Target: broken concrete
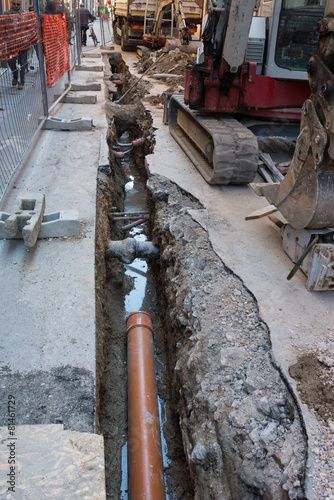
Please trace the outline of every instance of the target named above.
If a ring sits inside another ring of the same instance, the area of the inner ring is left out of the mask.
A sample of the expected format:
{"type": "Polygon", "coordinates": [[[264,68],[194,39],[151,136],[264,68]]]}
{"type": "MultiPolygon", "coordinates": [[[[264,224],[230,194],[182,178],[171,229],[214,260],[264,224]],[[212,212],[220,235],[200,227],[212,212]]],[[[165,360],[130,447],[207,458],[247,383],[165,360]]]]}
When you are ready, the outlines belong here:
{"type": "MultiPolygon", "coordinates": [[[[197,498],[225,498],[218,488],[228,482],[227,498],[253,498],[253,486],[260,498],[284,498],[289,494],[293,498],[324,499],[334,494],[333,479],[334,461],[330,450],[334,443],[333,422],[321,419],[318,412],[330,419],[331,411],[325,398],[314,407],[298,394],[304,382],[292,379],[288,368],[299,360],[302,366],[305,354],[310,351],[315,359],[328,359],[326,352],[333,353],[333,344],[331,318],[332,293],[311,294],[305,290],[305,276],[299,271],[290,283],[285,279],[293,265],[283,251],[281,238],[270,220],[245,221],[245,216],[263,205],[246,186],[208,186],[176,145],[162,123],[162,113],[154,100],[167,89],[155,83],[154,94],[148,84],[151,95],[144,100],[153,114],[157,144],[154,155],[148,158],[149,173],[159,175],[160,188],[153,190],[159,223],[155,242],[169,242],[162,256],[164,264],[158,272],[163,284],[161,291],[167,291],[162,308],[167,317],[165,324],[170,326],[170,359],[177,362],[171,370],[179,400],[183,436],[196,487],[197,498]],[[298,443],[297,448],[286,453],[278,469],[289,468],[280,485],[274,480],[268,485],[260,467],[271,467],[267,457],[257,468],[250,439],[255,450],[259,440],[263,450],[278,446],[273,456],[280,457],[279,449],[291,431],[291,443],[298,443]],[[267,381],[265,363],[278,378],[273,387],[282,387],[288,396],[288,419],[281,430],[271,410],[276,406],[271,399],[273,390],[260,381],[267,381]],[[262,380],[246,375],[251,366],[243,365],[240,372],[227,364],[231,355],[237,365],[247,359],[247,334],[254,335],[256,339],[262,328],[262,348],[266,354],[253,370],[262,380]],[[188,224],[185,212],[207,233],[209,241],[193,255],[195,225],[188,224]],[[219,285],[220,270],[207,254],[210,246],[226,266],[225,280],[219,285]],[[252,408],[242,404],[242,399],[251,401],[252,387],[255,387],[254,402],[259,391],[264,391],[264,400],[252,408]],[[227,475],[210,483],[205,480],[212,465],[227,475]],[[175,198],[168,180],[165,189],[162,174],[180,187],[181,194],[175,198]],[[204,209],[186,209],[194,198],[202,202],[204,209]],[[219,466],[219,453],[224,457],[230,446],[233,451],[228,461],[219,466]],[[196,282],[197,275],[207,271],[207,286],[201,289],[202,281],[196,282]],[[235,484],[231,467],[235,467],[241,483],[235,484]],[[225,346],[225,327],[227,340],[233,344],[223,357],[225,346]],[[211,331],[215,327],[222,334],[211,340],[211,331]],[[223,404],[231,389],[231,406],[223,404]],[[262,414],[269,425],[263,435],[262,414]],[[220,346],[222,350],[217,357],[210,354],[220,346]],[[248,292],[257,299],[252,307],[248,292]],[[222,376],[215,378],[221,362],[222,376]],[[242,317],[249,306],[249,320],[242,317]],[[231,280],[235,288],[224,289],[231,280]],[[230,380],[224,378],[224,372],[228,378],[230,368],[233,373],[230,380]],[[235,392],[237,416],[233,414],[235,392]],[[233,280],[239,276],[242,286],[233,280]],[[257,431],[250,429],[255,422],[257,431]],[[207,309],[211,311],[206,322],[207,309]],[[209,487],[214,483],[215,493],[209,487]],[[202,429],[208,428],[207,436],[202,429]]],[[[322,386],[326,395],[334,382],[329,364],[320,362],[322,386]]],[[[133,55],[126,53],[125,58],[136,73],[137,61],[133,55]]],[[[296,372],[303,378],[303,369],[296,372]]]]}

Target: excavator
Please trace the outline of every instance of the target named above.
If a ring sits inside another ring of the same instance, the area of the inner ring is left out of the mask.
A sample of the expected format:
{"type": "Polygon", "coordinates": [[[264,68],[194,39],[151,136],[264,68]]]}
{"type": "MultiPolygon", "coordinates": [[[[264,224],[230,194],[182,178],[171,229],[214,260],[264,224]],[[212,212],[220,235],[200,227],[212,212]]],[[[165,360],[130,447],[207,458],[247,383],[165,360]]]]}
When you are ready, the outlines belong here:
{"type": "Polygon", "coordinates": [[[191,38],[197,29],[197,24],[199,24],[201,20],[201,10],[195,2],[185,2],[186,8],[188,10],[184,10],[182,0],[163,0],[159,3],[155,21],[150,34],[144,34],[142,37],[142,41],[143,45],[153,48],[158,48],[164,46],[168,37],[160,34],[165,14],[169,14],[171,18],[175,15],[178,27],[179,38],[181,45],[188,45],[191,38]]]}
{"type": "Polygon", "coordinates": [[[265,0],[261,1],[239,0],[208,0],[204,14],[202,37],[202,50],[195,65],[186,69],[184,98],[175,94],[170,98],[168,121],[171,134],[184,150],[209,184],[250,184],[258,194],[266,197],[270,204],[263,216],[277,211],[282,218],[281,228],[283,247],[295,264],[288,280],[300,269],[307,275],[307,290],[334,290],[334,109],[334,0],[265,0]],[[261,122],[263,127],[273,128],[278,123],[289,123],[300,120],[300,129],[290,167],[284,177],[279,172],[277,182],[253,183],[258,170],[260,150],[256,136],[247,125],[247,120],[261,122]]]}

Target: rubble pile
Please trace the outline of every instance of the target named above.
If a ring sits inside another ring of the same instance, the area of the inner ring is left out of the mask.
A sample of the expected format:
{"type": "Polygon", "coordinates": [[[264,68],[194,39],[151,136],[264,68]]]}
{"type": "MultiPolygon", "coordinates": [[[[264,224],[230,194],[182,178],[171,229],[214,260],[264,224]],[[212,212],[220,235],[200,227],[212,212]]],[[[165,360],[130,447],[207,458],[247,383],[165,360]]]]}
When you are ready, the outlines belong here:
{"type": "MultiPolygon", "coordinates": [[[[166,53],[148,73],[149,77],[155,74],[174,75],[178,75],[179,78],[172,77],[163,79],[167,85],[171,87],[173,91],[180,91],[179,86],[184,86],[184,78],[186,65],[196,63],[195,55],[186,53],[177,48],[166,53]]],[[[137,62],[138,73],[143,73],[164,53],[162,49],[156,52],[149,52],[143,55],[140,61],[137,62]]]]}

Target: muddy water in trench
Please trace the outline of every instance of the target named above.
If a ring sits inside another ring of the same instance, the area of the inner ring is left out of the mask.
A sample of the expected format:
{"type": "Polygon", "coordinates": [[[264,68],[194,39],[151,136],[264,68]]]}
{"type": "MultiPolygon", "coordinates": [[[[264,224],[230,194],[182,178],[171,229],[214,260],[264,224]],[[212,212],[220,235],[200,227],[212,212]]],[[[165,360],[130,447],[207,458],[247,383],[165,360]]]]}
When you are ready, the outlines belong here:
{"type": "MultiPolygon", "coordinates": [[[[132,312],[140,310],[148,312],[152,316],[154,331],[154,342],[158,397],[165,476],[166,498],[172,500],[193,498],[192,488],[183,451],[182,441],[178,424],[178,418],[173,408],[173,402],[170,397],[167,379],[167,368],[166,347],[163,327],[160,323],[154,279],[147,262],[141,259],[137,259],[130,264],[124,265],[115,260],[111,260],[106,289],[106,311],[108,326],[106,336],[106,367],[105,378],[101,395],[101,412],[100,416],[101,430],[105,439],[105,451],[107,498],[124,500],[128,498],[127,464],[127,377],[126,354],[126,318],[132,312]]],[[[121,162],[127,177],[124,207],[124,212],[132,212],[149,211],[145,181],[133,163],[132,156],[129,152],[121,162]]],[[[131,229],[123,231],[123,237],[134,237],[140,240],[148,240],[146,223],[131,229]]],[[[127,221],[113,222],[111,229],[113,233],[113,224],[119,224],[118,228],[126,225],[127,221]]],[[[119,142],[128,143],[129,137],[124,133],[119,142]]]]}

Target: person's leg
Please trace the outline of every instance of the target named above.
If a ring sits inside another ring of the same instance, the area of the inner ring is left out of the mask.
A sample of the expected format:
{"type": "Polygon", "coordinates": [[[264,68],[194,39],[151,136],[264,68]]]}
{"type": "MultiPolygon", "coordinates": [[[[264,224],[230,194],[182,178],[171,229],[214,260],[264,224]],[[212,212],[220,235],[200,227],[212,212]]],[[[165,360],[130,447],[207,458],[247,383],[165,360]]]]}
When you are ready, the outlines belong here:
{"type": "Polygon", "coordinates": [[[28,50],[27,49],[19,52],[18,59],[19,65],[20,63],[20,82],[23,86],[25,82],[25,72],[27,68],[27,54],[28,50]]]}
{"type": "Polygon", "coordinates": [[[17,61],[17,57],[13,57],[8,60],[8,64],[12,72],[13,77],[12,84],[13,85],[15,86],[17,83],[18,75],[18,71],[16,63],[17,61]]]}
{"type": "Polygon", "coordinates": [[[88,27],[84,27],[83,30],[84,28],[83,35],[83,39],[84,43],[82,44],[87,45],[87,32],[86,34],[88,27]]]}
{"type": "Polygon", "coordinates": [[[82,45],[86,45],[87,41],[86,32],[87,28],[82,26],[81,27],[81,41],[82,45]]]}

